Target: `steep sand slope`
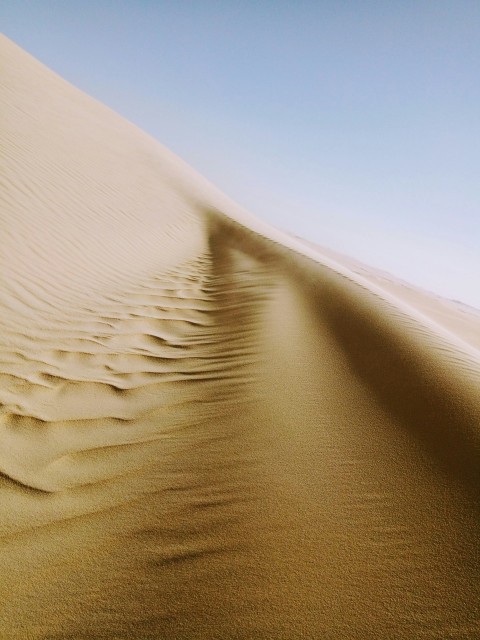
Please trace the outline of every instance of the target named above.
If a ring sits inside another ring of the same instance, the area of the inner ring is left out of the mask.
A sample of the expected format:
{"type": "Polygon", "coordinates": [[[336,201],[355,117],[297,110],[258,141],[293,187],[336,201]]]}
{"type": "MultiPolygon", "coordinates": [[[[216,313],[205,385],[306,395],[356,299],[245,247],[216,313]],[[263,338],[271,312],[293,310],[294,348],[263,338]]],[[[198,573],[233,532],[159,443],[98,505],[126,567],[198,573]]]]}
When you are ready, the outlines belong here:
{"type": "Polygon", "coordinates": [[[155,141],[42,66],[6,39],[1,39],[1,166],[0,404],[0,638],[236,638],[241,639],[480,638],[479,498],[480,432],[480,363],[477,315],[278,232],[248,215],[155,141]]]}

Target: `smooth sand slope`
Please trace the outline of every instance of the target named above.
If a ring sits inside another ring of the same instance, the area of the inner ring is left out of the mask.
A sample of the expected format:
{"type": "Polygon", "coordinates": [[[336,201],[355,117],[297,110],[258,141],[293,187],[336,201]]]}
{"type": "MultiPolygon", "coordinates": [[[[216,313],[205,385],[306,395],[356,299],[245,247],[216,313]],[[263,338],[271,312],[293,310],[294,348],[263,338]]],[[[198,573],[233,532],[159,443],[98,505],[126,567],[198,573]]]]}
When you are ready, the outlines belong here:
{"type": "Polygon", "coordinates": [[[282,234],[248,215],[155,141],[45,68],[5,38],[0,41],[1,78],[0,493],[0,639],[184,638],[216,639],[480,639],[480,366],[479,313],[436,298],[375,271],[282,234]]]}

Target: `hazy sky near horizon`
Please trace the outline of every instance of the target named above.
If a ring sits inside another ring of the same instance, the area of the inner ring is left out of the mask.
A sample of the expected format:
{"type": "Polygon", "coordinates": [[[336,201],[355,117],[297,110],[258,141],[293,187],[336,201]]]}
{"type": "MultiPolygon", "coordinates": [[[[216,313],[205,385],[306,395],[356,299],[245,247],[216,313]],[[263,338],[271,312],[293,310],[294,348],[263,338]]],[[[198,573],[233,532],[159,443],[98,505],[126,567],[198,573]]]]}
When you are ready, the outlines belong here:
{"type": "Polygon", "coordinates": [[[5,34],[63,77],[116,110],[161,141],[251,212],[279,227],[358,258],[432,290],[480,307],[480,6],[479,0],[375,0],[299,0],[286,2],[270,0],[134,0],[34,0],[2,0],[0,20],[5,34]]]}

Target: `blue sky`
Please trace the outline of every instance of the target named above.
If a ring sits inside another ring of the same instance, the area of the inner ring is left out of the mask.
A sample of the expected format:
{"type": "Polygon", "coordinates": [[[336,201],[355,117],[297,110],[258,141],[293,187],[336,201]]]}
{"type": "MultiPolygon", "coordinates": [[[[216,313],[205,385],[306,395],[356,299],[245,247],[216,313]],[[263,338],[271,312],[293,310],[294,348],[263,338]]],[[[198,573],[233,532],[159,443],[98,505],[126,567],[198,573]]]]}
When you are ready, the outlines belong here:
{"type": "Polygon", "coordinates": [[[112,107],[160,140],[247,209],[275,225],[388,270],[426,288],[480,307],[480,3],[476,0],[382,0],[289,0],[176,0],[95,0],[3,0],[0,17],[4,33],[75,85],[112,107]]]}

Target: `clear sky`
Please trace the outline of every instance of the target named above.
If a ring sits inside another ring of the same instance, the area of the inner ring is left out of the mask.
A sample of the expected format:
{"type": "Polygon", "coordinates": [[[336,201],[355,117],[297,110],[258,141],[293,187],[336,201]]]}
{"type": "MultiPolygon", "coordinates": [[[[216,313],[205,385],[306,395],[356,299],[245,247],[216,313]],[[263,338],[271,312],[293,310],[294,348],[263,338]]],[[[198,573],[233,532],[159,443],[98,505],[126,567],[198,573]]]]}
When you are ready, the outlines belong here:
{"type": "Polygon", "coordinates": [[[161,141],[248,210],[279,227],[379,266],[422,286],[480,307],[480,1],[474,0],[124,0],[2,0],[0,19],[5,34],[75,85],[109,105],[161,141]]]}

